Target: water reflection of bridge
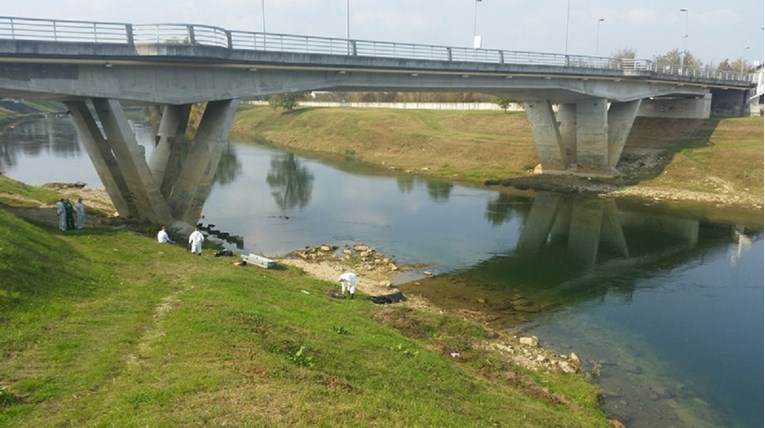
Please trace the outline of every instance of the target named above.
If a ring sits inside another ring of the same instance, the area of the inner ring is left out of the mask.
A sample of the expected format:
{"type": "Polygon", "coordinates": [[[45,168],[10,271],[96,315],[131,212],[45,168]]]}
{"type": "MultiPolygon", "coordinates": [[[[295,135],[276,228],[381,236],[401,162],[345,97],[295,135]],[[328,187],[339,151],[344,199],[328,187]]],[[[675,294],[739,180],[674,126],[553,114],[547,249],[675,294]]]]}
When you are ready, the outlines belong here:
{"type": "Polygon", "coordinates": [[[518,242],[517,254],[540,254],[546,246],[561,245],[566,246],[566,255],[570,258],[589,264],[597,263],[599,252],[602,259],[606,252],[624,259],[637,261],[642,259],[631,255],[630,246],[625,237],[625,228],[633,227],[644,228],[654,234],[662,234],[676,243],[671,249],[693,247],[698,241],[699,221],[675,218],[664,215],[656,215],[620,213],[614,200],[608,199],[596,199],[580,195],[576,196],[545,192],[541,192],[535,199],[518,242]]]}
{"type": "Polygon", "coordinates": [[[693,262],[711,251],[735,245],[759,232],[742,226],[711,224],[690,217],[679,217],[648,207],[632,207],[627,203],[620,207],[621,200],[598,198],[584,195],[541,192],[534,199],[529,210],[527,204],[512,205],[508,200],[506,205],[516,207],[508,216],[523,218],[523,224],[515,249],[483,261],[465,269],[417,281],[421,285],[401,284],[405,293],[420,294],[444,307],[477,312],[499,326],[510,326],[548,313],[556,308],[609,295],[630,301],[636,286],[642,280],[693,262]]]}

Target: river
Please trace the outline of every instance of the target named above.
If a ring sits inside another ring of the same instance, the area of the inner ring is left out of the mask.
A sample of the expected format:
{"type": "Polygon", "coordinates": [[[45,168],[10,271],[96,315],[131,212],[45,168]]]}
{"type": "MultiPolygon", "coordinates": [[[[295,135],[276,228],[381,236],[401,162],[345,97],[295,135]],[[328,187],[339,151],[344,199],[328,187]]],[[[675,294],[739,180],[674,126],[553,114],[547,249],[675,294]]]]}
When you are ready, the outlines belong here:
{"type": "MultiPolygon", "coordinates": [[[[241,250],[275,257],[308,245],[364,242],[401,263],[424,263],[428,266],[395,278],[403,292],[423,295],[440,305],[484,313],[493,326],[539,337],[542,345],[566,354],[574,352],[582,359],[584,369],[603,390],[605,409],[631,427],[750,427],[763,425],[763,230],[761,213],[735,213],[736,222],[711,222],[706,218],[722,218],[649,201],[597,198],[561,194],[502,191],[433,180],[360,165],[352,161],[330,161],[311,158],[252,143],[232,142],[226,150],[204,209],[204,222],[243,238],[241,250]],[[435,274],[426,278],[423,269],[435,274]]],[[[67,117],[48,117],[17,124],[2,134],[0,167],[7,176],[31,184],[83,181],[93,188],[103,188],[67,117]]],[[[133,122],[139,141],[151,152],[152,130],[144,122],[133,122]]]]}

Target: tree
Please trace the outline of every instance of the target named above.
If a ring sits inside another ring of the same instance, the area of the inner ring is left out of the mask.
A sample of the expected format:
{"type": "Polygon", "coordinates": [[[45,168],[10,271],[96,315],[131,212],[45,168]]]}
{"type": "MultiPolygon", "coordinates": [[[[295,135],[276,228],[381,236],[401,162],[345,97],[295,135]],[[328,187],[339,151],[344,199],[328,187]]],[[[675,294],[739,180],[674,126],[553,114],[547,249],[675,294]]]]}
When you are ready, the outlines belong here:
{"type": "Polygon", "coordinates": [[[509,106],[512,102],[513,101],[508,98],[502,97],[495,97],[493,100],[494,104],[495,103],[506,113],[509,107],[509,106]]]}
{"type": "Polygon", "coordinates": [[[745,59],[741,58],[731,61],[727,58],[716,66],[716,71],[741,72],[754,72],[753,67],[747,63],[745,59]]]}
{"type": "Polygon", "coordinates": [[[616,51],[612,52],[612,58],[616,60],[631,59],[635,59],[636,57],[636,52],[634,49],[630,48],[623,48],[616,51]]]}
{"type": "MultiPolygon", "coordinates": [[[[668,66],[680,68],[683,53],[678,49],[674,49],[663,55],[657,56],[654,59],[658,66],[661,68],[668,66]]],[[[683,57],[682,65],[683,68],[698,69],[702,68],[702,61],[691,54],[686,52],[684,59],[683,57]]]]}
{"type": "Polygon", "coordinates": [[[276,110],[277,108],[281,108],[289,112],[293,111],[295,107],[297,107],[300,101],[304,99],[306,95],[305,92],[291,92],[287,93],[283,93],[270,96],[268,101],[273,110],[276,110]]]}

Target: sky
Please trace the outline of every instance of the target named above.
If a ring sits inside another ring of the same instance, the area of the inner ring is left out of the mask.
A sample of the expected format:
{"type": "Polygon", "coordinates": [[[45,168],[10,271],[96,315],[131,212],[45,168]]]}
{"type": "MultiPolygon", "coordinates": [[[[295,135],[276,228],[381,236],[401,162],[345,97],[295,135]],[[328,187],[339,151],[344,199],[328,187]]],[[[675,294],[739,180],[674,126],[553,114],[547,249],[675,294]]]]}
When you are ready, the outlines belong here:
{"type": "Polygon", "coordinates": [[[187,23],[217,26],[231,30],[263,32],[264,17],[266,32],[344,38],[349,29],[351,39],[357,39],[461,47],[472,47],[475,33],[481,36],[482,48],[508,50],[607,56],[624,49],[634,50],[640,59],[650,59],[682,47],[705,64],[716,64],[726,59],[744,58],[748,63],[763,62],[763,0],[414,0],[79,0],[3,0],[0,15],[14,17],[121,22],[137,24],[156,23],[187,23]]]}

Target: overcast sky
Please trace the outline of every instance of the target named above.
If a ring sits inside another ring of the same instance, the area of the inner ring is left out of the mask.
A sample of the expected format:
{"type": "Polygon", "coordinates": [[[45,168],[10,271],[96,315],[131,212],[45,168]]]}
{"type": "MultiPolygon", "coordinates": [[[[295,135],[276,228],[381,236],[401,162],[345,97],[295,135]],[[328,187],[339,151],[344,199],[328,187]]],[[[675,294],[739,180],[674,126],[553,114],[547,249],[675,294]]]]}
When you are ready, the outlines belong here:
{"type": "Polygon", "coordinates": [[[348,9],[350,12],[350,38],[359,39],[468,47],[472,46],[475,26],[485,48],[494,49],[563,53],[567,49],[569,54],[594,55],[608,56],[618,50],[630,48],[636,51],[638,58],[650,59],[676,48],[682,49],[687,20],[687,50],[706,64],[744,57],[748,62],[763,61],[763,0],[420,0],[88,0],[3,0],[0,12],[3,16],[144,23],[189,23],[211,25],[233,30],[262,31],[264,15],[267,32],[345,38],[348,9]]]}

